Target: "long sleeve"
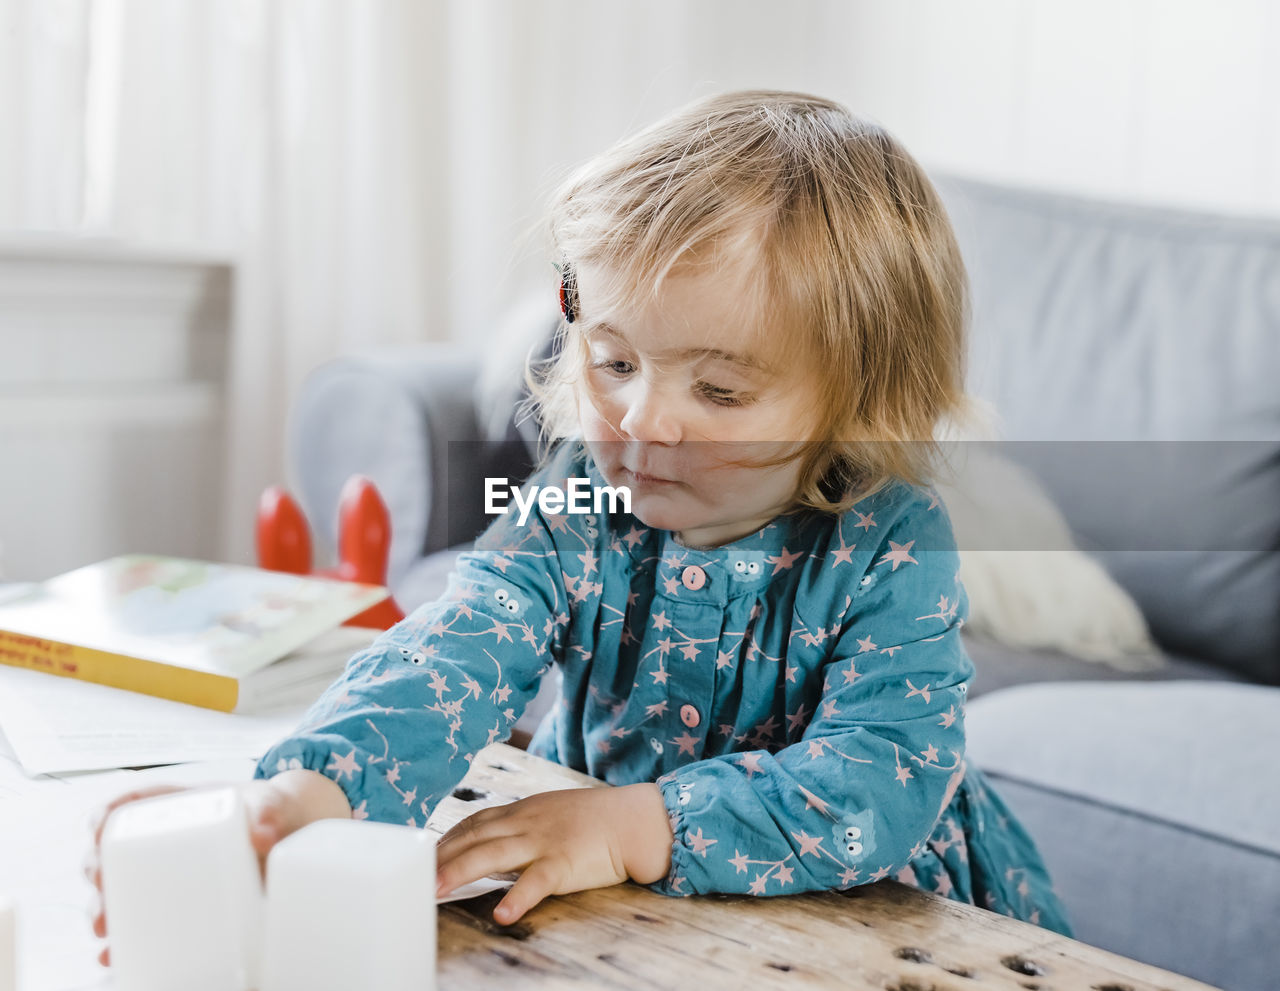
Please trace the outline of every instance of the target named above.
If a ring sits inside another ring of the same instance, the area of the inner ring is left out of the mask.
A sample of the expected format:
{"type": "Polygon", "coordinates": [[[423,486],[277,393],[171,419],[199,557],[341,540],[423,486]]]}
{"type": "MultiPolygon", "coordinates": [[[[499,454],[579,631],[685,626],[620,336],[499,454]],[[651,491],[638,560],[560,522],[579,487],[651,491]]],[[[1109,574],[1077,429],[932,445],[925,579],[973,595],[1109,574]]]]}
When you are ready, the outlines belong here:
{"type": "Polygon", "coordinates": [[[422,826],[435,806],[462,778],[476,753],[491,742],[504,741],[537,690],[540,678],[562,651],[569,610],[547,519],[535,512],[520,526],[512,513],[498,518],[471,551],[460,556],[443,598],[424,605],[349,661],[344,673],[313,706],[294,736],[277,744],[260,761],[255,775],[263,778],[297,766],[326,774],[344,789],[356,817],[422,826]]]}
{"type": "MultiPolygon", "coordinates": [[[[920,499],[894,521],[861,572],[819,593],[830,602],[844,603],[841,621],[833,626],[834,645],[823,666],[822,692],[800,737],[781,749],[733,752],[687,764],[658,779],[675,834],[670,874],[653,888],[669,895],[717,892],[769,895],[819,889],[840,889],[894,875],[921,851],[964,775],[963,703],[972,667],[958,635],[968,609],[950,523],[940,506],[920,499]]],[[[802,709],[785,717],[798,723],[807,715],[802,709]]],[[[816,594],[806,607],[817,610],[816,594]]]]}

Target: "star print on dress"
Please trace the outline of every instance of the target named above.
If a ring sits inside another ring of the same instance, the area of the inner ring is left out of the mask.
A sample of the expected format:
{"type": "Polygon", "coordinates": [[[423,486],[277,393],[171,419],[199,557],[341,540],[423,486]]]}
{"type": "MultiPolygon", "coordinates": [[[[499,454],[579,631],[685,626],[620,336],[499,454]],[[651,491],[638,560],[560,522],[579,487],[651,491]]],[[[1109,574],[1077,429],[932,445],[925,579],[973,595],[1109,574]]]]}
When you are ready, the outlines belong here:
{"type": "Polygon", "coordinates": [[[791,569],[797,560],[801,557],[803,552],[788,553],[787,548],[783,547],[778,555],[768,557],[767,560],[774,565],[773,574],[775,575],[782,571],[791,569]]]}
{"type": "MultiPolygon", "coordinates": [[[[354,658],[293,734],[265,754],[256,771],[261,778],[295,766],[326,774],[342,788],[357,816],[384,822],[424,822],[486,745],[505,739],[552,667],[560,696],[535,732],[529,751],[614,784],[657,782],[673,832],[670,870],[651,889],[673,896],[712,892],[764,895],[843,888],[898,876],[957,900],[992,899],[993,908],[1068,931],[1034,846],[978,772],[964,765],[963,702],[973,668],[958,634],[969,611],[946,509],[931,491],[892,481],[843,514],[793,512],[719,548],[691,548],[628,513],[544,514],[536,506],[523,526],[504,515],[456,563],[443,596],[423,605],[354,658]]],[[[569,477],[605,482],[582,445],[566,441],[526,484],[554,484],[569,477]]]]}
{"type": "Polygon", "coordinates": [[[332,762],[325,770],[334,772],[335,777],[352,776],[361,770],[355,758],[355,752],[354,747],[351,752],[344,757],[340,757],[335,753],[332,758],[332,762]]]}
{"type": "Polygon", "coordinates": [[[891,570],[896,571],[900,564],[918,564],[919,562],[909,553],[915,541],[908,541],[904,544],[898,544],[890,539],[889,544],[891,550],[884,555],[876,564],[892,563],[891,570]]]}
{"type": "Polygon", "coordinates": [[[852,565],[852,559],[853,553],[857,548],[856,544],[846,544],[843,535],[842,527],[837,527],[837,534],[839,541],[839,545],[832,553],[830,557],[832,570],[842,563],[852,565]]]}

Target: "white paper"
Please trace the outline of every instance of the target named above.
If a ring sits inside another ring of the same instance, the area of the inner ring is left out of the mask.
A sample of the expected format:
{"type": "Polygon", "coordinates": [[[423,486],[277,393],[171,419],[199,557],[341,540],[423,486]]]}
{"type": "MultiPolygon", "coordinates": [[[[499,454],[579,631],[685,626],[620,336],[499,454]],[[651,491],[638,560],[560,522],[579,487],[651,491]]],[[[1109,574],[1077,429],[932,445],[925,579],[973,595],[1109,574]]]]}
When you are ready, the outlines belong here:
{"type": "MultiPolygon", "coordinates": [[[[260,712],[229,714],[73,679],[0,665],[0,725],[24,769],[30,774],[109,769],[257,757],[294,729],[328,680],[312,681],[292,704],[260,712]]],[[[335,676],[348,656],[371,641],[374,632],[345,628],[322,637],[302,652],[309,656],[327,653],[335,659],[335,676]]]]}
{"type": "MultiPolygon", "coordinates": [[[[0,731],[0,828],[6,820],[19,814],[23,807],[22,799],[34,797],[50,787],[58,788],[65,783],[49,775],[31,776],[23,769],[6,737],[0,731]]],[[[0,874],[0,893],[3,889],[3,874],[0,874]]]]}

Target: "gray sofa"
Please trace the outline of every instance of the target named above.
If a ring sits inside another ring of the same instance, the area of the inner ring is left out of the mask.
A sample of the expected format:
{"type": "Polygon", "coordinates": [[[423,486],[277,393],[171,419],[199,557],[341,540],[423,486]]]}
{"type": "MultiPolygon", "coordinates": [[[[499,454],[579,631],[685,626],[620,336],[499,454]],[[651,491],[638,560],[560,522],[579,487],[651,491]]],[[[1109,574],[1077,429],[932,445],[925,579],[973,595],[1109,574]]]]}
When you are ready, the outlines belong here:
{"type": "MultiPolygon", "coordinates": [[[[1166,656],[1162,667],[1139,676],[1053,652],[1018,650],[965,634],[977,671],[967,718],[970,758],[985,770],[1038,839],[1081,940],[1227,988],[1256,991],[1280,987],[1280,687],[1280,499],[1280,225],[1107,204],[944,177],[940,183],[964,250],[974,288],[970,390],[994,403],[1004,420],[1005,452],[1037,475],[1070,522],[1077,539],[1137,601],[1166,656]]],[[[457,550],[485,524],[472,488],[484,474],[521,478],[530,468],[529,431],[510,422],[520,387],[509,371],[550,329],[555,315],[536,310],[519,316],[526,329],[480,351],[444,346],[332,362],[312,375],[292,416],[290,445],[302,501],[319,532],[332,536],[339,488],[350,473],[371,475],[388,501],[394,523],[391,584],[406,610],[438,594],[457,550]]],[[[549,687],[521,724],[528,729],[548,704],[549,687]]]]}

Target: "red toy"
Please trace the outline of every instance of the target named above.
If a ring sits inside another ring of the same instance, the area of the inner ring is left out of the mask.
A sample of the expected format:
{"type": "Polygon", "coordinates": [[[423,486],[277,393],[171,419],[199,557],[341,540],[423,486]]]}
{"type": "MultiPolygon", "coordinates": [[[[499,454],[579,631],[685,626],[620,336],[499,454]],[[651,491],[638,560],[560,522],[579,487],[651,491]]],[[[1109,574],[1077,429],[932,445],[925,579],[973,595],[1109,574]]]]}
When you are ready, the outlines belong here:
{"type": "MultiPolygon", "coordinates": [[[[366,477],[355,475],[348,479],[342,490],[339,508],[338,566],[313,573],[323,576],[364,583],[386,586],[391,534],[389,513],[373,482],[366,477]]],[[[258,560],[262,568],[296,574],[312,574],[312,551],[308,523],[296,501],[282,487],[274,486],[264,492],[259,504],[256,533],[258,560]]],[[[393,626],[406,616],[390,597],[347,621],[345,625],[383,629],[393,626]]]]}

